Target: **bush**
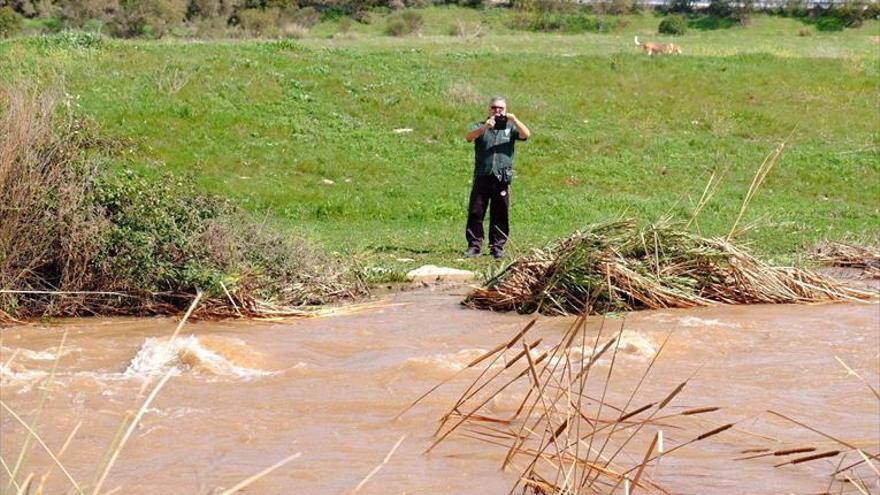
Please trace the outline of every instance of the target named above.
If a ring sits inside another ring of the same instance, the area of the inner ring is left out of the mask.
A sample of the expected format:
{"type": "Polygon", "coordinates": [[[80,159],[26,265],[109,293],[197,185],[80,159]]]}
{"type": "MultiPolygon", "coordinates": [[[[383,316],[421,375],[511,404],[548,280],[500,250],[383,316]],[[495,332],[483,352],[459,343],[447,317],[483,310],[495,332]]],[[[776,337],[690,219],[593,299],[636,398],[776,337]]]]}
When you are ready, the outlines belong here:
{"type": "Polygon", "coordinates": [[[42,34],[53,34],[58,33],[62,31],[64,27],[62,20],[58,18],[54,18],[41,19],[37,20],[40,26],[39,32],[42,34]]]}
{"type": "Polygon", "coordinates": [[[817,31],[839,31],[849,27],[855,28],[861,26],[865,20],[876,18],[880,12],[880,5],[875,2],[851,1],[826,5],[816,4],[811,7],[802,0],[789,0],[777,13],[784,16],[798,17],[805,23],[814,25],[817,31]]]}
{"type": "Polygon", "coordinates": [[[119,0],[78,0],[80,1],[63,2],[60,14],[64,24],[69,27],[83,28],[86,22],[95,19],[103,23],[110,21],[119,13],[121,8],[119,0]]]}
{"type": "Polygon", "coordinates": [[[313,7],[305,7],[295,11],[290,15],[289,20],[294,23],[304,27],[310,29],[319,23],[321,19],[321,14],[313,7]]]}
{"type": "Polygon", "coordinates": [[[186,16],[186,20],[222,18],[224,23],[228,21],[233,12],[233,8],[237,6],[237,3],[220,0],[189,0],[187,5],[186,16]]]}
{"type": "Polygon", "coordinates": [[[602,14],[615,15],[629,14],[638,11],[639,7],[637,0],[601,0],[591,4],[596,13],[602,14]]]}
{"type": "Polygon", "coordinates": [[[343,17],[338,20],[337,30],[339,33],[346,34],[350,32],[353,26],[354,22],[350,17],[343,17]]]}
{"type": "Polygon", "coordinates": [[[677,35],[684,35],[687,30],[687,23],[683,17],[679,16],[668,16],[661,21],[658,27],[658,32],[662,34],[677,35]]]}
{"type": "Polygon", "coordinates": [[[386,33],[391,36],[400,37],[408,34],[406,24],[400,19],[395,18],[387,20],[386,29],[386,33]]]}
{"type": "Polygon", "coordinates": [[[40,36],[32,41],[40,50],[44,51],[54,49],[72,50],[81,49],[96,49],[102,47],[102,34],[95,32],[71,31],[65,31],[57,34],[40,36]]]}
{"type": "Polygon", "coordinates": [[[815,26],[818,31],[828,32],[835,31],[842,31],[847,25],[843,18],[832,16],[820,16],[815,22],[815,26]]]}
{"type": "Polygon", "coordinates": [[[386,27],[387,34],[394,36],[403,36],[417,32],[420,30],[423,24],[423,19],[420,13],[411,10],[407,10],[400,13],[396,13],[389,16],[386,27]]]}
{"type": "Polygon", "coordinates": [[[281,29],[281,34],[284,38],[295,39],[301,39],[307,37],[309,33],[309,28],[295,23],[285,23],[281,29]]]}
{"type": "Polygon", "coordinates": [[[4,38],[14,36],[20,33],[23,27],[23,20],[21,16],[10,7],[0,7],[0,38],[4,38]]]}
{"type": "Polygon", "coordinates": [[[562,16],[560,19],[561,29],[566,32],[573,33],[596,32],[606,33],[612,31],[613,25],[609,22],[590,15],[584,9],[573,14],[562,16]]]}
{"type": "Polygon", "coordinates": [[[193,180],[167,175],[155,181],[132,171],[112,173],[105,167],[122,145],[99,137],[96,127],[63,111],[59,102],[61,91],[39,95],[30,90],[0,88],[0,151],[0,202],[17,207],[0,210],[0,288],[27,291],[46,291],[54,294],[0,294],[0,321],[15,317],[91,314],[146,314],[174,312],[185,307],[195,290],[204,290],[209,300],[205,305],[224,306],[228,304],[227,288],[239,302],[243,312],[257,298],[284,305],[318,304],[362,291],[360,284],[304,241],[256,223],[230,203],[197,192],[193,180]],[[55,291],[117,292],[125,295],[61,295],[55,291]]]}
{"type": "Polygon", "coordinates": [[[658,11],[664,15],[672,13],[675,14],[685,14],[695,12],[694,4],[694,0],[673,0],[669,3],[659,8],[658,11]]]}
{"type": "Polygon", "coordinates": [[[185,19],[187,12],[187,0],[121,0],[120,10],[114,18],[112,24],[112,31],[116,36],[125,37],[133,37],[160,38],[167,34],[172,27],[180,25],[185,19]]]}
{"type": "Polygon", "coordinates": [[[262,36],[273,37],[277,36],[279,32],[280,13],[278,9],[245,9],[240,11],[236,15],[240,26],[248,35],[258,37],[262,36]]]}
{"type": "Polygon", "coordinates": [[[780,12],[781,15],[789,17],[805,17],[809,12],[806,0],[785,0],[780,12]]]}
{"type": "Polygon", "coordinates": [[[720,17],[709,15],[692,15],[690,19],[686,22],[688,27],[701,30],[709,30],[726,29],[743,24],[738,18],[732,17],[720,17]]]}
{"type": "Polygon", "coordinates": [[[809,27],[804,27],[797,30],[797,36],[802,37],[812,36],[813,32],[809,27]]]}
{"type": "Polygon", "coordinates": [[[363,10],[364,11],[359,11],[354,13],[352,17],[357,22],[361,24],[368,25],[372,24],[375,20],[375,15],[371,12],[363,10]]]}

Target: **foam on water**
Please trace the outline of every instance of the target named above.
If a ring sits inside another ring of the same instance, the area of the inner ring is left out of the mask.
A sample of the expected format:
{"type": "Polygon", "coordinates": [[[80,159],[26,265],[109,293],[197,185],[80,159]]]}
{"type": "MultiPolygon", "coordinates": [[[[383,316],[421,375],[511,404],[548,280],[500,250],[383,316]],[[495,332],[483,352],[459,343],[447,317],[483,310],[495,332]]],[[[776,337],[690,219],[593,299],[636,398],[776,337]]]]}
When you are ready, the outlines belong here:
{"type": "Polygon", "coordinates": [[[472,361],[486,352],[486,350],[476,348],[472,349],[463,349],[456,352],[419,356],[407,358],[402,367],[417,370],[431,369],[440,372],[456,372],[464,368],[472,361]]]}
{"type": "MultiPolygon", "coordinates": [[[[404,369],[435,372],[439,375],[447,375],[462,370],[471,362],[485,353],[485,349],[471,348],[448,353],[426,355],[408,358],[403,364],[404,369]]],[[[656,354],[657,350],[654,344],[647,339],[640,333],[634,331],[624,330],[621,335],[618,350],[619,355],[629,356],[638,359],[650,359],[656,354]]],[[[499,359],[495,360],[495,356],[481,363],[479,367],[483,367],[492,363],[493,368],[503,367],[521,352],[521,348],[515,347],[506,350],[499,359]]],[[[583,352],[579,346],[572,346],[568,351],[568,358],[576,362],[589,358],[592,352],[592,341],[583,352]]],[[[541,346],[530,351],[533,359],[537,359],[543,352],[553,352],[549,346],[541,346]]],[[[552,367],[561,362],[565,359],[557,356],[550,359],[549,363],[552,367]]],[[[610,358],[610,350],[603,359],[610,358]]]]}
{"type": "Polygon", "coordinates": [[[144,377],[164,373],[173,367],[178,374],[187,371],[192,371],[227,377],[250,378],[256,378],[274,374],[269,371],[243,366],[203,344],[198,337],[193,335],[186,337],[180,337],[169,343],[168,339],[161,338],[147,338],[122,375],[129,377],[144,377]]]}
{"type": "MultiPolygon", "coordinates": [[[[52,348],[41,351],[37,351],[24,348],[11,348],[4,346],[0,346],[0,353],[7,353],[11,355],[15,355],[15,360],[22,359],[36,361],[53,361],[58,357],[57,348],[52,348]]],[[[69,347],[64,347],[59,356],[62,357],[76,350],[69,347]]]]}
{"type": "Polygon", "coordinates": [[[36,370],[31,370],[12,362],[8,367],[6,364],[0,364],[0,384],[5,384],[13,382],[27,382],[39,380],[48,376],[48,372],[36,370]]]}
{"type": "Polygon", "coordinates": [[[707,327],[732,328],[738,328],[740,325],[725,323],[716,319],[705,319],[693,316],[686,316],[678,320],[680,325],[683,327],[696,327],[694,328],[707,327]]]}

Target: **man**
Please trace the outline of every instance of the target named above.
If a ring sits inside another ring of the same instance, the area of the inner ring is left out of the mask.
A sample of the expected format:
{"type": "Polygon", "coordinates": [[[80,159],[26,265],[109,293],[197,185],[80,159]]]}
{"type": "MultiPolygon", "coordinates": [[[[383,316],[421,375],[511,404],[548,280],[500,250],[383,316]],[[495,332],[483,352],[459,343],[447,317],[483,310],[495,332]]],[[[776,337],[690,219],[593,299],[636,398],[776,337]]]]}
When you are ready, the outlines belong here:
{"type": "Polygon", "coordinates": [[[468,258],[479,256],[484,240],[483,223],[487,206],[490,210],[489,237],[490,254],[497,259],[503,257],[503,249],[509,234],[508,216],[510,196],[510,185],[513,175],[514,144],[518,140],[524,141],[530,137],[530,130],[512,113],[508,113],[505,98],[496,95],[490,101],[488,118],[483,122],[477,122],[465,136],[467,142],[473,142],[475,154],[473,183],[470,196],[466,232],[468,247],[464,254],[468,258]]]}

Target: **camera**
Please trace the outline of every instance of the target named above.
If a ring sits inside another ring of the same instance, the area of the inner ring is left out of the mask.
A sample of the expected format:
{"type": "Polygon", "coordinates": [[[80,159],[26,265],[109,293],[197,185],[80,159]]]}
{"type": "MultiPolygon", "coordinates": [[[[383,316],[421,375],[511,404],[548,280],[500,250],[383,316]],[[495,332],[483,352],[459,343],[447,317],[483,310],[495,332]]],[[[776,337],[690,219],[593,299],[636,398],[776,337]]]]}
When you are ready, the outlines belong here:
{"type": "Polygon", "coordinates": [[[494,117],[495,123],[493,129],[496,130],[503,130],[507,128],[508,118],[506,115],[497,115],[494,117]]]}

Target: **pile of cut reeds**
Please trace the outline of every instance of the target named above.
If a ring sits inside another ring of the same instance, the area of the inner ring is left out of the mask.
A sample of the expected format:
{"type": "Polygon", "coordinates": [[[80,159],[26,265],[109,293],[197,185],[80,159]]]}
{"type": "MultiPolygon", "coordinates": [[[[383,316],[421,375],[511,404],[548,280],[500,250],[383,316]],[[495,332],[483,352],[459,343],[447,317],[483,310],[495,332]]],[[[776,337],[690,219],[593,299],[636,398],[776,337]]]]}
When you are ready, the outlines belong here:
{"type": "Polygon", "coordinates": [[[880,249],[872,246],[830,241],[825,241],[816,246],[810,254],[812,259],[821,264],[828,266],[851,268],[863,270],[868,277],[880,278],[880,249]]]}
{"type": "Polygon", "coordinates": [[[473,308],[559,315],[577,314],[584,310],[587,301],[591,301],[591,309],[598,313],[629,310],[703,306],[714,304],[803,303],[831,300],[869,299],[877,294],[846,287],[831,279],[804,269],[769,266],[730,240],[704,237],[669,219],[640,227],[635,221],[624,219],[595,224],[543,249],[537,249],[513,263],[466,298],[464,304],[473,308]]]}
{"type": "MultiPolygon", "coordinates": [[[[530,334],[535,319],[509,340],[477,358],[459,373],[471,372],[478,375],[442,417],[428,453],[452,436],[466,437],[500,447],[506,453],[501,467],[520,473],[509,494],[521,488],[523,494],[628,494],[634,492],[668,494],[649,474],[654,470],[645,470],[661,458],[689,445],[706,440],[731,428],[735,424],[703,419],[699,423],[710,422],[710,426],[700,426],[700,433],[688,433],[697,418],[718,411],[718,407],[679,407],[672,404],[686,387],[688,380],[681,382],[669,392],[646,400],[639,393],[669,339],[663,342],[634,387],[627,391],[616,390],[613,372],[620,348],[623,329],[609,330],[603,321],[598,329],[587,329],[587,318],[583,313],[553,346],[548,348],[530,334]],[[512,399],[509,415],[499,413],[495,400],[503,396],[512,399]],[[680,440],[664,443],[662,429],[675,430],[680,440]]],[[[441,383],[413,402],[410,408],[439,387],[441,383]]]]}

